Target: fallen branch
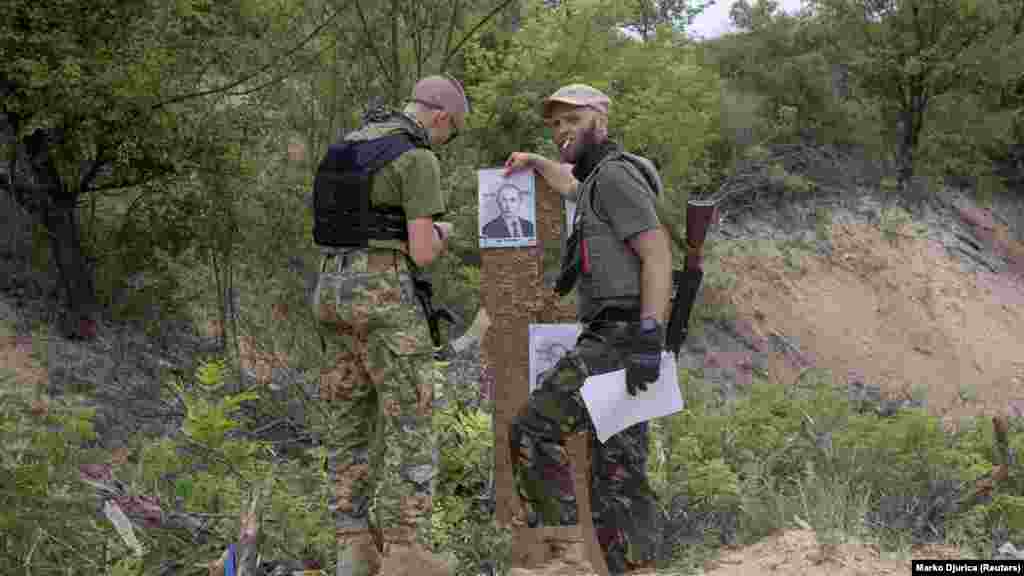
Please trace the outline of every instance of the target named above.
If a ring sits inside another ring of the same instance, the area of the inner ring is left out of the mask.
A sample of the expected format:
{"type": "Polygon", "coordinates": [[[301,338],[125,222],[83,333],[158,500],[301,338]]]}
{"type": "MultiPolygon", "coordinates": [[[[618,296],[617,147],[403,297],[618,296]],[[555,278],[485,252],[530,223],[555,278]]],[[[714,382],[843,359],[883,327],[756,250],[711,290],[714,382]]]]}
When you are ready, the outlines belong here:
{"type": "Polygon", "coordinates": [[[966,249],[961,246],[957,246],[955,249],[968,257],[976,263],[984,267],[993,273],[999,274],[999,269],[978,253],[966,249]]]}

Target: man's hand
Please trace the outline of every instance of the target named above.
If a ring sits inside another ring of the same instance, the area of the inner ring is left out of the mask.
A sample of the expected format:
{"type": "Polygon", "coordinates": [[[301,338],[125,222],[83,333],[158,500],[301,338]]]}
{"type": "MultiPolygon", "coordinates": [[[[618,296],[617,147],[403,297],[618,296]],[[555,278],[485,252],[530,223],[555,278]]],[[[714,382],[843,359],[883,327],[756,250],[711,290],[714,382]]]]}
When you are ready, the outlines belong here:
{"type": "Polygon", "coordinates": [[[506,177],[516,171],[529,168],[537,171],[540,175],[547,182],[551,189],[568,199],[573,199],[579,183],[572,174],[572,165],[553,161],[533,153],[523,152],[514,152],[509,157],[505,164],[504,174],[506,177]]]}
{"type": "Polygon", "coordinates": [[[664,326],[659,323],[646,330],[638,326],[634,336],[631,351],[626,360],[626,377],[627,391],[630,395],[636,396],[637,390],[646,391],[648,382],[656,382],[660,375],[660,367],[665,331],[664,326]]]}
{"type": "Polygon", "coordinates": [[[507,160],[505,164],[505,170],[504,175],[507,176],[518,170],[533,167],[536,156],[534,154],[523,152],[513,152],[507,160]]]}
{"type": "Polygon", "coordinates": [[[441,234],[441,241],[447,242],[452,234],[453,228],[453,224],[448,222],[443,222],[435,221],[434,224],[439,230],[441,234]]]}

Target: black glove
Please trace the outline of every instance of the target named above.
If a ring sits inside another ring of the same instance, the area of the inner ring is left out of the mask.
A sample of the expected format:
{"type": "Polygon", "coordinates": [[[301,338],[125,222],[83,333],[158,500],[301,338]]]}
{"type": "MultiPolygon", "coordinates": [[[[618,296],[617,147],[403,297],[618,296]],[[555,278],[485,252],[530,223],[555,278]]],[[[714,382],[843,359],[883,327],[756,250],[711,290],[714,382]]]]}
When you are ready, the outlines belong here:
{"type": "Polygon", "coordinates": [[[648,320],[638,324],[635,332],[631,349],[626,361],[626,376],[627,390],[630,395],[636,396],[637,390],[646,391],[648,382],[654,382],[659,378],[661,358],[665,336],[665,329],[663,325],[648,320]]]}

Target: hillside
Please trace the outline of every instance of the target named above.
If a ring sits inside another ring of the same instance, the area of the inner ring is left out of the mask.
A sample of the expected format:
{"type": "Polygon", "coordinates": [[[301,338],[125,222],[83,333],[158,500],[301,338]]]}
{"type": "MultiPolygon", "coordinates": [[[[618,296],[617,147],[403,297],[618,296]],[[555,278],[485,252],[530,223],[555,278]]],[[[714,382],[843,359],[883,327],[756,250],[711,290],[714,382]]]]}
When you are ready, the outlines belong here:
{"type": "Polygon", "coordinates": [[[780,212],[766,203],[729,212],[711,240],[719,286],[710,281],[705,298],[716,306],[729,305],[736,313],[726,330],[714,329],[689,341],[689,366],[704,368],[712,377],[743,384],[757,368],[766,371],[774,381],[793,383],[806,368],[828,369],[836,379],[871,393],[875,388],[887,400],[924,400],[929,410],[953,423],[962,415],[1020,414],[1024,388],[1024,247],[1007,225],[963,195],[947,190],[927,202],[915,217],[898,205],[886,209],[874,195],[807,199],[780,212]]]}
{"type": "MultiPolygon", "coordinates": [[[[843,181],[838,175],[858,172],[848,156],[831,165],[799,166],[795,158],[826,159],[825,148],[779,147],[773,152],[788,163],[784,168],[812,179],[820,187],[789,189],[760,180],[745,193],[729,197],[720,207],[720,219],[708,238],[705,281],[680,362],[692,395],[707,391],[718,400],[700,418],[732,417],[729,407],[749,398],[756,381],[791,390],[806,382],[829,381],[848,399],[876,406],[878,414],[893,416],[906,406],[923,406],[953,432],[972,416],[1009,416],[1017,429],[1024,413],[1024,202],[997,197],[986,207],[966,192],[942,186],[914,199],[883,194],[875,186],[843,181]]],[[[169,383],[184,383],[212,358],[232,355],[218,346],[223,327],[196,314],[197,322],[162,320],[158,331],[104,316],[96,341],[65,340],[53,330],[55,280],[46,274],[26,272],[25,263],[11,257],[0,261],[0,360],[26,394],[30,414],[48,412],[47,404],[30,399],[32,388],[54,400],[80,393],[96,412],[87,466],[106,466],[116,477],[154,476],[142,463],[151,461],[151,438],[181,438],[187,414],[203,404],[187,403],[169,383]]],[[[253,441],[272,442],[311,483],[318,467],[307,457],[316,451],[316,390],[323,368],[302,301],[308,274],[296,257],[280,272],[287,295],[262,298],[256,289],[240,289],[244,324],[238,343],[243,381],[265,399],[229,425],[253,441]]],[[[969,552],[942,544],[945,528],[913,529],[913,538],[898,552],[882,551],[870,537],[854,533],[831,539],[787,510],[761,542],[739,542],[738,511],[726,508],[697,509],[679,498],[689,487],[680,481],[661,486],[668,514],[665,539],[692,551],[711,534],[721,534],[706,560],[690,564],[716,576],[778,572],[845,575],[904,572],[908,556],[957,557],[969,552]]],[[[489,420],[478,400],[489,395],[490,372],[481,364],[479,347],[471,347],[448,367],[450,386],[468,391],[467,411],[445,413],[471,427],[446,429],[448,462],[461,461],[468,479],[445,489],[451,506],[473,490],[485,520],[493,510],[495,496],[487,478],[493,459],[489,420]]],[[[904,527],[951,517],[950,501],[978,493],[996,458],[985,455],[959,487],[909,487],[891,503],[880,501],[863,514],[904,527]],[[902,495],[928,506],[900,502],[902,495]]],[[[211,462],[182,463],[166,460],[161,487],[165,496],[211,462]]],[[[146,528],[150,490],[134,482],[134,497],[123,505],[146,528]]],[[[278,506],[304,514],[291,498],[314,503],[318,493],[281,490],[278,506]]],[[[701,433],[697,424],[674,429],[667,419],[655,442],[701,433]]],[[[486,555],[483,539],[460,548],[464,561],[477,562],[486,555]]],[[[784,430],[801,416],[770,414],[770,425],[784,430]]],[[[211,538],[196,554],[198,561],[214,558],[219,541],[211,538]]],[[[1012,542],[1008,533],[992,533],[992,549],[1012,542]]],[[[771,459],[779,448],[767,442],[755,458],[771,459]]],[[[811,443],[794,453],[797,460],[815,456],[811,443]]],[[[322,534],[318,522],[305,518],[307,534],[322,534]]],[[[197,501],[188,510],[203,519],[210,513],[197,501]]],[[[216,489],[230,476],[205,476],[216,489]]],[[[446,529],[455,534],[470,525],[459,520],[446,529]]],[[[218,525],[221,536],[236,530],[228,521],[218,525]]],[[[190,394],[202,394],[194,383],[185,385],[190,394]]],[[[664,563],[677,566],[666,548],[664,563]]],[[[303,553],[329,563],[328,555],[303,553]]],[[[768,414],[747,414],[755,422],[768,414]]],[[[259,470],[256,459],[241,460],[259,470]]],[[[167,514],[170,504],[157,504],[167,514]]]]}
{"type": "MultiPolygon", "coordinates": [[[[740,398],[757,374],[781,384],[793,384],[810,371],[830,374],[836,384],[848,388],[850,396],[878,402],[882,412],[893,413],[901,406],[922,404],[954,429],[962,416],[1003,414],[1018,418],[1024,408],[1024,246],[1016,239],[1020,229],[998,216],[1013,210],[981,208],[966,195],[943,189],[923,205],[886,205],[876,194],[838,196],[816,195],[784,202],[768,194],[747,205],[735,200],[722,206],[722,218],[709,238],[708,277],[681,362],[682,369],[696,370],[724,398],[740,398]]],[[[166,332],[156,341],[125,326],[106,324],[96,342],[84,343],[50,339],[48,369],[39,362],[41,341],[25,328],[45,324],[44,302],[27,297],[14,280],[3,295],[0,347],[4,367],[18,374],[21,384],[41,384],[54,395],[73,390],[89,392],[98,409],[97,428],[102,444],[112,449],[131,444],[134,431],[173,434],[179,418],[148,393],[156,375],[191,370],[194,355],[208,349],[216,333],[166,332]]],[[[849,542],[823,546],[810,530],[795,529],[779,532],[750,547],[727,547],[705,566],[709,575],[759,574],[780,570],[810,574],[903,573],[907,557],[882,554],[876,547],[849,542]]],[[[280,396],[288,378],[298,377],[284,358],[259,352],[260,334],[241,340],[243,366],[258,385],[270,384],[273,397],[280,396]]],[[[455,380],[482,373],[477,357],[459,358],[449,376],[455,380]]],[[[933,546],[912,548],[914,556],[956,557],[961,551],[933,546]]],[[[301,406],[290,401],[286,420],[300,427],[304,419],[301,406]]]]}

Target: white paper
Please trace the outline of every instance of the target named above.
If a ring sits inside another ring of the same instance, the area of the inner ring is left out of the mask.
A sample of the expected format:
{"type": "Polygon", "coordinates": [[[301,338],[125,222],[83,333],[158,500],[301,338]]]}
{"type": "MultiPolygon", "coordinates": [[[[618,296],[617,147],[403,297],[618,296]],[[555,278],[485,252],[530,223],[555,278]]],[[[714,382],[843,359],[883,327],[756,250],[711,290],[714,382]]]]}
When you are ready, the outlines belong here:
{"type": "Polygon", "coordinates": [[[544,371],[554,366],[565,353],[574,348],[582,327],[577,323],[543,323],[529,325],[529,387],[530,393],[539,386],[539,375],[544,371]]]}
{"type": "Polygon", "coordinates": [[[678,382],[675,356],[663,351],[659,380],[653,383],[648,383],[646,391],[638,391],[636,396],[630,396],[626,389],[626,371],[622,370],[588,377],[580,391],[589,412],[598,438],[602,443],[615,434],[635,424],[656,418],[670,415],[683,409],[684,405],[678,382]]]}

